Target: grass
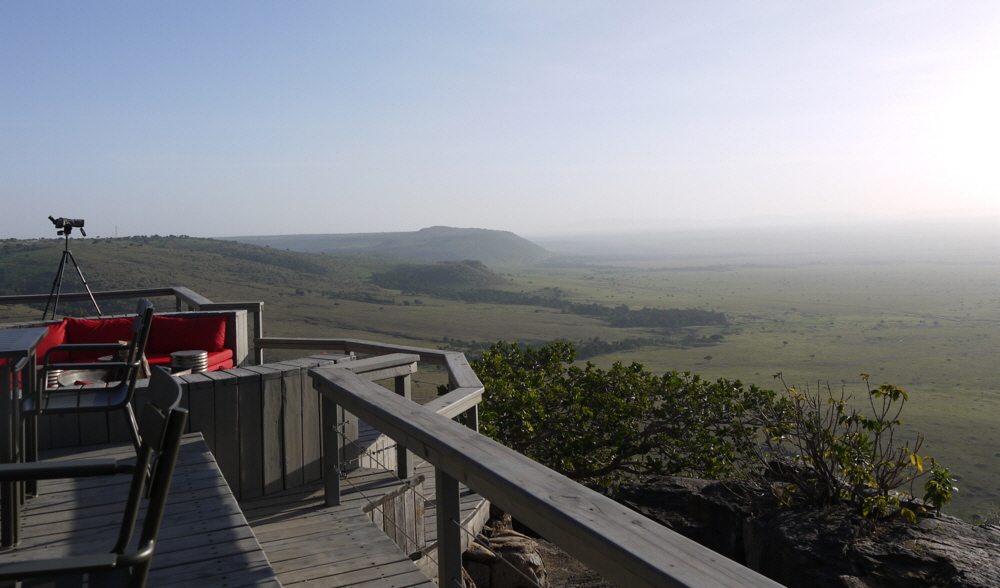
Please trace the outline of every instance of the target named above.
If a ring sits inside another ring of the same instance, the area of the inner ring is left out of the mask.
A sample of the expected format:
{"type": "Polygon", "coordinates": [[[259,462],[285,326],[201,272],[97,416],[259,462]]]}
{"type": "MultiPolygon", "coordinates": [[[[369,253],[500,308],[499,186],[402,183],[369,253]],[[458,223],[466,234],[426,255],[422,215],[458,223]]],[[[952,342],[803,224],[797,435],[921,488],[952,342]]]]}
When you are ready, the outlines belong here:
{"type": "MultiPolygon", "coordinates": [[[[904,388],[912,398],[903,417],[907,432],[925,434],[924,453],[935,457],[956,475],[960,491],[946,512],[969,519],[1000,502],[1000,372],[1000,272],[996,263],[937,264],[900,262],[879,264],[836,263],[804,264],[776,258],[750,265],[715,265],[693,269],[676,260],[596,265],[572,268],[497,269],[508,280],[503,287],[520,292],[555,286],[565,290],[572,301],[660,308],[698,308],[725,312],[732,325],[692,329],[701,335],[723,334],[721,343],[706,347],[648,347],[591,359],[605,368],[615,361],[638,361],[654,372],[677,370],[774,387],[773,374],[782,371],[788,384],[846,386],[859,400],[864,396],[860,372],[871,373],[873,384],[892,383],[904,388]]],[[[183,284],[217,301],[263,300],[267,336],[350,337],[437,348],[452,345],[443,339],[484,342],[503,340],[536,344],[558,339],[580,341],[596,337],[611,341],[662,335],[651,329],[612,329],[600,320],[537,307],[464,303],[378,290],[362,280],[371,273],[389,267],[385,259],[314,255],[300,261],[297,253],[265,250],[266,255],[213,248],[213,241],[180,239],[164,243],[117,240],[74,241],[73,250],[94,290],[183,284]],[[330,296],[337,292],[372,292],[397,304],[372,304],[330,296]]],[[[9,247],[0,257],[0,271],[11,286],[30,282],[36,290],[47,294],[63,242],[51,239],[45,248],[18,253],[9,247]],[[9,278],[24,274],[34,277],[21,283],[9,278]]],[[[444,375],[424,368],[413,391],[416,398],[430,399],[444,375]]],[[[0,307],[0,319],[37,318],[40,310],[0,307]]],[[[75,276],[67,277],[67,292],[80,290],[75,276]]]]}

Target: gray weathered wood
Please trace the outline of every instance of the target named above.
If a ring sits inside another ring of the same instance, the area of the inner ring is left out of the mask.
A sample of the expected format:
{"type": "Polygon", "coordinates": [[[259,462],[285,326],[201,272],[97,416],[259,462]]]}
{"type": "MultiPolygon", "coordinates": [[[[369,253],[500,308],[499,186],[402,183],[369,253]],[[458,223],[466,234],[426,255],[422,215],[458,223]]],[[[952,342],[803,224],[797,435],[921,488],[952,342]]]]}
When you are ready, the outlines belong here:
{"type": "MultiPolygon", "coordinates": [[[[152,562],[148,584],[150,588],[170,586],[201,588],[220,586],[280,586],[271,567],[199,434],[185,435],[152,562]]],[[[39,496],[26,502],[23,540],[18,549],[0,552],[0,562],[96,553],[108,549],[115,543],[130,475],[74,480],[49,480],[39,482],[39,496]]],[[[134,457],[134,450],[130,442],[113,446],[65,449],[46,453],[59,458],[134,457]]]]}
{"type": "Polygon", "coordinates": [[[237,499],[253,498],[264,495],[264,479],[263,464],[264,460],[262,378],[260,373],[244,369],[234,369],[229,372],[236,377],[239,392],[240,438],[240,489],[237,499]]]}
{"type": "MultiPolygon", "coordinates": [[[[402,443],[397,443],[397,454],[396,458],[397,462],[397,476],[402,479],[410,479],[413,475],[413,456],[402,443]]],[[[406,400],[411,400],[411,375],[395,376],[394,383],[395,393],[406,400]]]]}
{"type": "Polygon", "coordinates": [[[336,403],[325,397],[321,399],[322,409],[322,435],[324,460],[323,461],[323,474],[325,493],[325,506],[337,506],[341,504],[340,487],[340,468],[341,440],[339,432],[340,420],[339,408],[336,403]]]}
{"type": "MultiPolygon", "coordinates": [[[[282,419],[284,450],[283,474],[286,489],[304,484],[304,478],[302,468],[302,393],[301,378],[302,368],[295,366],[282,367],[282,419]]],[[[285,366],[284,362],[272,365],[285,366]]]]}
{"type": "Polygon", "coordinates": [[[240,465],[241,460],[240,443],[240,428],[239,393],[236,375],[230,370],[223,370],[203,374],[214,381],[215,446],[213,453],[224,476],[235,494],[239,497],[241,484],[240,465]]]}
{"type": "Polygon", "coordinates": [[[180,377],[187,384],[190,409],[189,420],[192,431],[201,432],[209,450],[214,452],[216,439],[215,426],[216,421],[215,414],[214,380],[203,374],[199,373],[180,377]]]}
{"type": "Polygon", "coordinates": [[[438,567],[438,586],[463,586],[462,572],[461,519],[460,496],[459,482],[439,467],[436,471],[437,540],[438,544],[437,555],[438,567]]]}
{"type": "Polygon", "coordinates": [[[269,494],[282,490],[284,486],[284,476],[282,401],[282,395],[281,370],[271,366],[254,366],[246,369],[261,374],[261,388],[263,461],[262,466],[263,474],[264,494],[269,494]]]}
{"type": "MultiPolygon", "coordinates": [[[[367,588],[434,588],[434,584],[418,571],[414,564],[362,509],[369,499],[399,488],[399,481],[386,472],[362,469],[346,474],[342,505],[334,507],[324,507],[322,486],[313,484],[243,503],[244,511],[280,580],[288,586],[355,586],[367,588]]],[[[377,509],[369,513],[381,520],[381,514],[377,509]]]]}

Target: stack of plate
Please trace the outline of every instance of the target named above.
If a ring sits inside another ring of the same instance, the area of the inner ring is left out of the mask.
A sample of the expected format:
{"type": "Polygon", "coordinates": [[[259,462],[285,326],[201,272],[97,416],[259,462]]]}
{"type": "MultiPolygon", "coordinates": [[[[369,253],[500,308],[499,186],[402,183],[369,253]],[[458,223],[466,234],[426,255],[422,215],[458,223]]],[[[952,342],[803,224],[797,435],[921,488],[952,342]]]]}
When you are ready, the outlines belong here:
{"type": "Polygon", "coordinates": [[[63,372],[63,370],[51,370],[47,372],[46,381],[46,388],[55,388],[60,386],[59,377],[63,372]]]}
{"type": "Polygon", "coordinates": [[[207,370],[207,352],[199,350],[186,350],[171,353],[171,371],[174,372],[189,370],[193,373],[196,372],[203,372],[207,370]]]}

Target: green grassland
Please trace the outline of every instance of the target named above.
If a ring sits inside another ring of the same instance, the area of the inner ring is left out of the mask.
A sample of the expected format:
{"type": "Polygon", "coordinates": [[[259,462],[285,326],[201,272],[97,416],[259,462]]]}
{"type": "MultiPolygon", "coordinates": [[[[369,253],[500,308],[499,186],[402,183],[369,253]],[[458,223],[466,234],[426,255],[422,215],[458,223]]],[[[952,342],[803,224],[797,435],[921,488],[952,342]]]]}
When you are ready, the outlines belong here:
{"type": "MultiPolygon", "coordinates": [[[[75,254],[95,291],[183,284],[217,301],[263,300],[267,336],[352,337],[413,345],[471,350],[484,343],[499,340],[538,344],[557,339],[618,341],[632,337],[667,339],[668,343],[590,358],[596,365],[637,361],[656,373],[676,369],[774,387],[773,373],[782,372],[788,384],[841,388],[863,400],[861,372],[871,373],[874,384],[889,382],[905,388],[911,400],[903,417],[907,432],[926,435],[923,453],[935,456],[957,476],[960,490],[948,512],[968,518],[1000,502],[1000,272],[996,263],[792,263],[777,257],[751,266],[740,260],[694,268],[682,261],[608,262],[549,267],[499,269],[501,288],[520,293],[558,287],[570,302],[662,308],[694,308],[725,312],[730,324],[679,329],[611,328],[606,321],[545,307],[472,303],[379,288],[365,281],[370,274],[389,270],[399,259],[297,253],[220,241],[181,238],[140,240],[80,240],[72,243],[75,254]],[[701,343],[684,345],[684,336],[694,332],[701,343]],[[724,338],[711,344],[702,339],[717,334],[724,338]]],[[[0,255],[0,276],[5,292],[49,292],[62,241],[6,243],[0,255]]],[[[445,376],[438,370],[424,370],[418,379],[417,395],[427,399],[445,376]]],[[[0,306],[0,320],[38,317],[39,309],[0,306]]],[[[80,290],[75,276],[67,276],[67,291],[80,290]]]]}

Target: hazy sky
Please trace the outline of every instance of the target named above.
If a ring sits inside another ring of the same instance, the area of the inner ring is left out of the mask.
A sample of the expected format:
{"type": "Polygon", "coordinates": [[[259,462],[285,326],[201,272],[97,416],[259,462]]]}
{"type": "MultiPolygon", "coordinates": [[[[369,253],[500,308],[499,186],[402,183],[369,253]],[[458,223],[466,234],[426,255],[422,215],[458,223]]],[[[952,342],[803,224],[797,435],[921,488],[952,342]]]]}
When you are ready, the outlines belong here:
{"type": "Polygon", "coordinates": [[[665,226],[695,218],[708,223],[1000,217],[1000,1],[868,2],[434,2],[404,1],[311,2],[187,1],[140,2],[0,1],[0,237],[55,237],[48,215],[85,218],[89,235],[182,234],[198,236],[415,230],[434,225],[504,229],[526,234],[630,225],[665,226]]]}

